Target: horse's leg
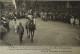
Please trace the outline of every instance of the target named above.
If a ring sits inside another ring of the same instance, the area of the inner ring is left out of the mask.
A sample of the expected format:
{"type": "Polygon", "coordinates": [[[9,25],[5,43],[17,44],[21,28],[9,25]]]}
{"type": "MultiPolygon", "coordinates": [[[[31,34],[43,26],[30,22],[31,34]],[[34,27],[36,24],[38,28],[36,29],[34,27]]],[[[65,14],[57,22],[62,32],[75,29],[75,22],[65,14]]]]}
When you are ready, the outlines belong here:
{"type": "Polygon", "coordinates": [[[31,42],[33,42],[33,31],[31,31],[31,42]]]}
{"type": "Polygon", "coordinates": [[[28,36],[28,28],[27,30],[27,38],[28,36]]]}
{"type": "Polygon", "coordinates": [[[31,38],[32,36],[32,43],[33,41],[34,33],[34,29],[32,32],[31,38]]]}
{"type": "Polygon", "coordinates": [[[33,38],[34,36],[34,29],[33,31],[33,38]]]}
{"type": "Polygon", "coordinates": [[[28,29],[28,35],[27,33],[29,39],[30,37],[30,31],[28,29]]]}

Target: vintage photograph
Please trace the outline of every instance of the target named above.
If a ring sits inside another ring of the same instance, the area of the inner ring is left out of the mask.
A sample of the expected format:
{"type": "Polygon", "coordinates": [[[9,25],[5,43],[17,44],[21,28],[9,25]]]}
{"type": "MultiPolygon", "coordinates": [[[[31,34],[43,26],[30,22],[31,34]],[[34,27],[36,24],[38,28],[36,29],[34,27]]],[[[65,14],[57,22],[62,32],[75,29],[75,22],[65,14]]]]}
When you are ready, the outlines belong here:
{"type": "Polygon", "coordinates": [[[53,1],[55,0],[51,1],[41,0],[42,1],[34,0],[36,1],[28,0],[0,0],[0,46],[72,46],[70,47],[75,46],[80,46],[80,1],[53,1]]]}

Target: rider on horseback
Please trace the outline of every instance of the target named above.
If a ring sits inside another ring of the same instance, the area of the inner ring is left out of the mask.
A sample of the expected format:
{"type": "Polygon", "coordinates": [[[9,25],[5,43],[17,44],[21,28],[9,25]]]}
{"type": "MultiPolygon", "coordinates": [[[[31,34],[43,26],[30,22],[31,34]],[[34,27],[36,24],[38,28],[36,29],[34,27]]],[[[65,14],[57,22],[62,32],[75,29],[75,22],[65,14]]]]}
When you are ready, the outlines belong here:
{"type": "Polygon", "coordinates": [[[29,15],[28,16],[28,20],[26,25],[27,33],[28,38],[32,37],[31,38],[31,42],[33,42],[33,39],[35,27],[35,20],[31,14],[29,15]]]}

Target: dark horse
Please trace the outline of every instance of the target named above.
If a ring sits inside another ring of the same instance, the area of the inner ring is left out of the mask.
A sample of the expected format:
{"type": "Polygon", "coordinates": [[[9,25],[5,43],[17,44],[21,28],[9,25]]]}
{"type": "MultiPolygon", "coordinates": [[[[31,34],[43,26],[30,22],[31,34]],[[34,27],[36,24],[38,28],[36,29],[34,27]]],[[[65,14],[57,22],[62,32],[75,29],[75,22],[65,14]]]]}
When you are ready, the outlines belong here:
{"type": "Polygon", "coordinates": [[[30,38],[31,38],[31,42],[33,42],[34,33],[35,27],[34,21],[33,20],[29,20],[26,24],[27,35],[29,39],[30,38]]]}

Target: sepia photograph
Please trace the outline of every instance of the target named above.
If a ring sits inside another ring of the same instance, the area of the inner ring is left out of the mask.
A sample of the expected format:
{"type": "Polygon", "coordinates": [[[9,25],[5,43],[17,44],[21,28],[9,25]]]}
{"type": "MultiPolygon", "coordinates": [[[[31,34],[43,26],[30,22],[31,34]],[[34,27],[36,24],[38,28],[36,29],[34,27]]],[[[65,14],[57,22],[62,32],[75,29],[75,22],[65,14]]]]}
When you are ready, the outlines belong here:
{"type": "Polygon", "coordinates": [[[50,1],[46,0],[41,0],[41,1],[36,0],[32,1],[34,0],[0,0],[0,46],[62,46],[79,47],[80,45],[80,1],[68,1],[70,0],[62,1],[58,1],[54,0],[50,1]]]}

